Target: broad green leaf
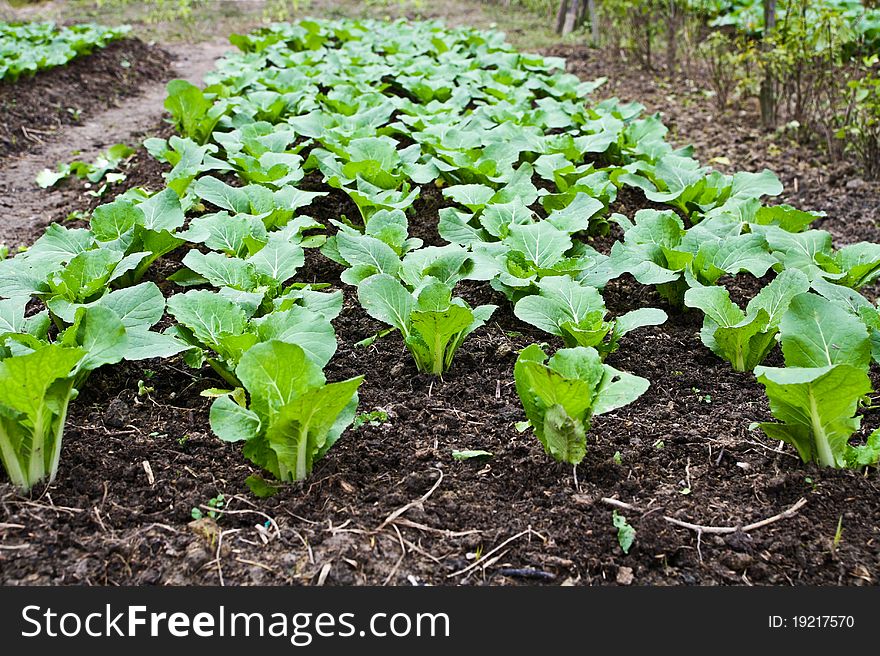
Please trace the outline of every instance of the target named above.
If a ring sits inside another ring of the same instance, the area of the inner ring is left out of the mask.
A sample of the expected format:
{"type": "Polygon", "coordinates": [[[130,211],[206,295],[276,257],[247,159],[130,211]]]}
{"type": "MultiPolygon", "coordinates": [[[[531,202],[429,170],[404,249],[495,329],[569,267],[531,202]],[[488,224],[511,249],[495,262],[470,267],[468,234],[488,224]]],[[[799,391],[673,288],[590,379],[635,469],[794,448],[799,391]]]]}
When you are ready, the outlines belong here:
{"type": "Polygon", "coordinates": [[[261,421],[257,414],[243,407],[234,401],[229,396],[225,395],[215,399],[211,406],[209,417],[211,429],[221,440],[228,442],[234,442],[253,439],[260,433],[261,421]]]}
{"type": "Polygon", "coordinates": [[[410,292],[403,287],[395,278],[386,274],[377,274],[362,281],[358,287],[358,299],[365,310],[371,317],[395,327],[406,337],[410,330],[410,318],[415,302],[410,292]]]}
{"type": "Polygon", "coordinates": [[[819,296],[807,293],[794,297],[779,324],[780,340],[787,367],[823,367],[844,363],[866,370],[871,360],[871,349],[867,330],[861,321],[841,307],[819,296]]]}
{"type": "Polygon", "coordinates": [[[757,367],[755,371],[759,382],[764,385],[773,416],[781,423],[765,422],[758,425],[770,439],[785,441],[794,446],[804,462],[814,462],[827,467],[845,467],[849,437],[859,428],[860,418],[854,416],[860,399],[871,391],[870,381],[865,371],[847,364],[837,364],[832,366],[803,368],[795,367],[777,368],[757,367]]]}

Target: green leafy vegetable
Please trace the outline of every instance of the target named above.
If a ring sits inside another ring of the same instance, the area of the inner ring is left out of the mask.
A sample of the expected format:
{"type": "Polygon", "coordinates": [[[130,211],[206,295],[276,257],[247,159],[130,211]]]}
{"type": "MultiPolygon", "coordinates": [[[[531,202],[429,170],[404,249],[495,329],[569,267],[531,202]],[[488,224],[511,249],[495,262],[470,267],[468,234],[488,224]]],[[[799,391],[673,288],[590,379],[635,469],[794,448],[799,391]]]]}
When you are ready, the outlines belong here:
{"type": "Polygon", "coordinates": [[[829,366],[772,368],[759,366],[754,370],[759,382],[764,385],[772,414],[781,423],[767,422],[756,424],[770,439],[781,440],[794,446],[804,462],[815,462],[824,467],[845,467],[852,458],[848,440],[860,427],[861,418],[854,416],[860,400],[871,391],[871,384],[866,373],[861,369],[848,364],[834,364],[829,366]]]}
{"type": "Polygon", "coordinates": [[[559,350],[548,362],[547,356],[540,346],[533,344],[522,351],[518,357],[514,372],[517,392],[521,400],[529,424],[549,455],[559,461],[574,465],[580,463],[586,452],[586,435],[590,428],[592,416],[606,413],[633,402],[648,389],[649,383],[646,379],[619,371],[604,363],[594,348],[580,347],[559,350]]]}
{"type": "Polygon", "coordinates": [[[686,306],[700,309],[705,314],[701,336],[702,342],[717,355],[730,362],[736,371],[748,371],[760,364],[775,345],[779,324],[788,309],[793,298],[808,291],[809,282],[804,274],[796,270],[787,270],[782,273],[752,299],[744,312],[730,300],[728,291],[722,287],[702,286],[691,288],[685,294],[684,301],[686,306]]]}
{"type": "Polygon", "coordinates": [[[448,370],[458,349],[469,334],[484,324],[491,316],[495,309],[494,305],[485,305],[472,309],[461,298],[453,298],[451,286],[441,281],[428,282],[416,292],[411,292],[395,278],[387,274],[376,274],[362,281],[358,287],[358,299],[369,315],[396,328],[401,334],[420,371],[439,375],[448,370]]]}
{"type": "Polygon", "coordinates": [[[210,417],[211,429],[223,440],[229,442],[244,441],[244,455],[255,464],[268,471],[280,481],[286,482],[304,480],[311,472],[315,461],[323,457],[354,418],[357,406],[357,390],[364,378],[359,377],[336,383],[327,383],[321,370],[298,345],[273,340],[254,346],[243,355],[235,371],[248,393],[250,403],[242,406],[229,396],[219,396],[211,406],[210,417]]]}
{"type": "Polygon", "coordinates": [[[658,309],[644,308],[631,311],[612,321],[605,321],[606,309],[602,297],[595,288],[578,283],[564,276],[546,278],[537,283],[539,294],[524,297],[516,303],[514,313],[518,318],[547,332],[562,337],[567,346],[595,347],[603,357],[618,348],[620,339],[627,333],[642,327],[663,324],[667,318],[666,313],[658,309]]]}

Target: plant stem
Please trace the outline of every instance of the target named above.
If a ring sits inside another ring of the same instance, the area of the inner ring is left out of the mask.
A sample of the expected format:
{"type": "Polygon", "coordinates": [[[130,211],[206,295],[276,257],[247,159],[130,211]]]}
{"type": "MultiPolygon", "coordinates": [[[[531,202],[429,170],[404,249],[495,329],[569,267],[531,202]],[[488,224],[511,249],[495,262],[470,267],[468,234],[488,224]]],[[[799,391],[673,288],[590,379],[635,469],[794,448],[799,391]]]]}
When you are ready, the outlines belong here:
{"type": "Polygon", "coordinates": [[[812,426],[812,430],[817,461],[821,466],[836,468],[838,465],[831,449],[827,434],[819,419],[818,405],[811,391],[810,396],[810,413],[812,426]]]}
{"type": "Polygon", "coordinates": [[[206,361],[217,374],[226,382],[234,388],[242,387],[242,385],[234,375],[222,364],[217,359],[211,358],[207,358],[206,361]]]}

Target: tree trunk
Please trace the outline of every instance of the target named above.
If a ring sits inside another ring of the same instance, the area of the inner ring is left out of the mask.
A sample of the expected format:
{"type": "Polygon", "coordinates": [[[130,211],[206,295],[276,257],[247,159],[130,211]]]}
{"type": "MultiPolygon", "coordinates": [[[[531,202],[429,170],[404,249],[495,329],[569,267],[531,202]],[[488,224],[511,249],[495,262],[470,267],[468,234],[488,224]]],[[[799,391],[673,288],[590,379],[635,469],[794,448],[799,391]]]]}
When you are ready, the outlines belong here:
{"type": "Polygon", "coordinates": [[[581,0],[576,21],[576,27],[582,26],[587,18],[587,4],[588,4],[586,0],[581,0]]]}
{"type": "Polygon", "coordinates": [[[676,0],[668,0],[667,5],[667,31],[666,58],[667,74],[671,76],[675,73],[677,58],[678,18],[679,18],[676,0]]]}
{"type": "Polygon", "coordinates": [[[563,32],[564,23],[567,12],[568,4],[569,0],[560,0],[559,8],[557,13],[556,26],[556,34],[562,34],[563,32]]]}
{"type": "MultiPolygon", "coordinates": [[[[760,96],[761,117],[763,126],[768,129],[775,128],[777,123],[776,108],[776,95],[775,90],[776,82],[771,71],[767,70],[761,83],[760,96]]],[[[769,41],[776,24],[776,0],[763,0],[764,28],[762,37],[763,41],[762,47],[765,52],[771,47],[769,41]]]]}
{"type": "Polygon", "coordinates": [[[581,0],[568,0],[568,9],[566,13],[562,31],[562,35],[564,36],[573,32],[577,27],[577,19],[581,0]]]}
{"type": "Polygon", "coordinates": [[[596,0],[587,0],[588,17],[590,22],[591,40],[593,46],[598,46],[599,41],[598,11],[596,5],[596,0]]]}

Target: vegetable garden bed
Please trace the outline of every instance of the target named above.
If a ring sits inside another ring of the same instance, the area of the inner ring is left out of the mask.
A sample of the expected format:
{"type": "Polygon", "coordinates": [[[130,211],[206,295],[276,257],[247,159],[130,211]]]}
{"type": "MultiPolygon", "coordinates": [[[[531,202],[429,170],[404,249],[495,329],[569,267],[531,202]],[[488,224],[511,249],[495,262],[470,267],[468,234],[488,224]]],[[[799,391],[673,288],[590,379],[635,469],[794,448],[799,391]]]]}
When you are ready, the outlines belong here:
{"type": "MultiPolygon", "coordinates": [[[[0,504],[9,549],[0,551],[2,581],[26,583],[433,583],[801,583],[872,583],[880,555],[875,539],[879,509],[875,472],[819,469],[748,428],[752,422],[772,420],[763,389],[751,372],[737,373],[700,343],[701,312],[671,309],[655,291],[625,275],[609,281],[602,292],[611,317],[641,308],[666,308],[669,321],[626,337],[606,363],[651,381],[650,389],[629,405],[594,419],[576,484],[570,466],[553,463],[531,433],[520,433],[514,425],[525,418],[512,376],[518,351],[536,342],[562,347],[562,341],[517,318],[513,304],[485,281],[463,280],[455,290],[470,306],[498,305],[488,323],[466,339],[443,378],[419,372],[397,332],[364,346],[357,344],[386,327],[363,312],[356,290],[341,280],[345,267],[309,248],[294,281],[330,284],[345,295],[341,313],[333,323],[340,346],[324,371],[331,382],[366,375],[359,391],[363,423],[349,429],[303,483],[284,486],[270,499],[257,499],[244,482],[255,471],[236,445],[224,445],[211,433],[205,388],[223,385],[208,369],[192,370],[178,359],[125,363],[97,370],[70,407],[60,474],[46,494],[28,500],[7,487],[0,504]],[[637,531],[625,554],[615,512],[637,531]],[[751,524],[769,518],[775,521],[748,531],[714,530],[751,524]],[[493,456],[458,459],[451,454],[477,449],[493,456]],[[191,523],[194,507],[204,518],[191,523]]],[[[438,232],[441,209],[460,206],[432,182],[422,184],[408,217],[409,235],[432,247],[446,244],[438,232]]],[[[359,212],[346,193],[326,185],[316,171],[296,186],[329,193],[302,210],[324,224],[359,212]]],[[[773,278],[742,273],[721,278],[741,307],[773,278]]],[[[167,276],[179,268],[185,248],[161,259],[145,274],[168,297],[181,291],[167,276]]],[[[630,216],[649,204],[640,192],[623,189],[608,209],[630,216]]],[[[608,235],[585,240],[604,255],[623,237],[616,224],[608,235]]],[[[154,192],[166,184],[155,167],[131,178],[154,192]]],[[[880,412],[864,410],[862,439],[880,422],[880,412]]],[[[764,365],[783,366],[782,354],[775,350],[764,365]]]]}
{"type": "Polygon", "coordinates": [[[135,38],[126,38],[71,61],[69,64],[42,71],[31,77],[23,77],[15,82],[0,81],[0,161],[13,154],[31,149],[53,136],[61,126],[77,124],[99,111],[127,99],[133,98],[145,83],[167,78],[169,69],[169,56],[159,48],[148,45],[135,38]]]}

